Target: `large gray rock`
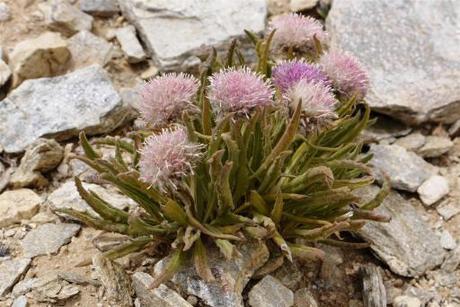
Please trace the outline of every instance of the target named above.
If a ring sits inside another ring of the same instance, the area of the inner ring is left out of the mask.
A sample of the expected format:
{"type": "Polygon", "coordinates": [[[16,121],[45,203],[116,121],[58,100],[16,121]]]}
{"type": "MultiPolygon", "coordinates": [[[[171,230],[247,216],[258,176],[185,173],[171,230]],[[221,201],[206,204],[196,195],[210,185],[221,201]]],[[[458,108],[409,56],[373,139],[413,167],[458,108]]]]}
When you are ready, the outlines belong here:
{"type": "Polygon", "coordinates": [[[113,130],[122,123],[127,115],[121,99],[104,70],[98,66],[91,66],[60,77],[26,80],[5,99],[0,102],[0,145],[4,147],[5,152],[12,153],[20,152],[40,137],[53,137],[61,140],[77,135],[82,129],[91,134],[105,133],[113,130]]]}
{"type": "MultiPolygon", "coordinates": [[[[377,213],[391,217],[391,221],[387,223],[375,222],[368,222],[359,232],[362,237],[371,244],[371,248],[376,254],[380,258],[385,262],[393,272],[402,276],[413,277],[422,275],[427,271],[434,268],[442,263],[445,255],[438,236],[432,230],[415,208],[407,201],[396,192],[392,192],[384,201],[380,207],[376,209],[377,213]]],[[[379,188],[371,186],[366,188],[358,190],[357,193],[365,200],[369,200],[377,194],[379,188]]]]}
{"type": "Polygon", "coordinates": [[[228,1],[224,0],[205,0],[201,1],[185,0],[158,0],[154,1],[142,0],[126,0],[120,2],[122,12],[131,23],[135,25],[139,32],[157,66],[163,70],[171,70],[179,68],[183,62],[197,62],[195,55],[203,52],[203,47],[210,46],[218,47],[230,39],[244,34],[243,29],[259,32],[264,30],[266,13],[267,9],[265,0],[255,0],[251,1],[239,0],[228,1]]]}
{"type": "Polygon", "coordinates": [[[382,172],[384,172],[389,178],[391,186],[396,189],[415,192],[421,184],[435,173],[435,168],[413,152],[409,151],[402,147],[397,145],[378,145],[372,144],[368,153],[374,154],[370,163],[374,169],[378,180],[382,182],[382,172]]]}
{"type": "Polygon", "coordinates": [[[24,272],[26,272],[30,265],[31,259],[27,258],[22,258],[18,259],[7,260],[0,263],[0,297],[6,294],[9,289],[15,284],[24,272]]]}
{"type": "Polygon", "coordinates": [[[328,16],[326,26],[331,36],[331,48],[349,51],[359,58],[368,70],[370,77],[370,90],[367,97],[369,104],[376,110],[413,123],[418,123],[428,120],[451,123],[460,118],[460,37],[457,32],[460,27],[460,2],[456,0],[439,1],[435,0],[394,0],[390,1],[370,0],[342,0],[334,2],[328,16]]]}
{"type": "Polygon", "coordinates": [[[269,275],[267,275],[252,288],[248,295],[249,299],[249,305],[253,307],[288,307],[293,306],[294,302],[294,295],[292,291],[288,288],[283,285],[280,281],[273,277],[269,275]]]}
{"type": "Polygon", "coordinates": [[[41,225],[27,233],[27,234],[21,242],[24,255],[31,258],[36,256],[56,253],[62,245],[69,243],[73,236],[75,236],[80,229],[80,225],[67,223],[55,224],[50,223],[41,225]]]}
{"type": "Polygon", "coordinates": [[[52,29],[60,32],[67,36],[70,36],[79,31],[85,30],[91,31],[93,22],[93,17],[81,11],[77,8],[71,5],[68,0],[51,0],[44,3],[39,3],[39,8],[43,13],[45,17],[45,23],[52,29]]]}
{"type": "Polygon", "coordinates": [[[116,34],[117,39],[119,42],[123,51],[126,56],[129,63],[137,63],[145,60],[146,56],[142,46],[139,41],[136,35],[136,30],[134,26],[130,25],[117,29],[116,34]]]}

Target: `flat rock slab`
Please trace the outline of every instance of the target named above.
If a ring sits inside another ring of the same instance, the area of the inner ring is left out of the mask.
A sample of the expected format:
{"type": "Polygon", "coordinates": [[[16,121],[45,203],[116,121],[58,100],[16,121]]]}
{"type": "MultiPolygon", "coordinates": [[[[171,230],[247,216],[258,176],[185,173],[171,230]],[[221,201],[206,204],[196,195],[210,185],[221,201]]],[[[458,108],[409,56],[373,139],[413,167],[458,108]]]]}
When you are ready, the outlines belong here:
{"type": "Polygon", "coordinates": [[[36,256],[56,253],[62,245],[69,243],[73,236],[75,236],[80,229],[80,225],[67,223],[55,224],[50,223],[41,225],[27,233],[27,234],[21,242],[24,255],[31,258],[36,256]]]}
{"type": "Polygon", "coordinates": [[[439,1],[435,0],[394,0],[390,1],[372,0],[342,0],[334,2],[327,18],[326,28],[331,35],[331,48],[345,50],[357,56],[367,69],[370,77],[370,90],[366,99],[372,108],[379,111],[414,124],[426,121],[435,121],[451,123],[460,118],[460,35],[457,35],[460,27],[460,2],[456,0],[439,1]]]}
{"type": "Polygon", "coordinates": [[[253,307],[288,307],[293,306],[294,302],[294,295],[292,291],[288,288],[283,285],[280,281],[273,277],[269,275],[267,275],[253,287],[249,293],[249,305],[253,307]]]}
{"type": "MultiPolygon", "coordinates": [[[[388,265],[393,272],[402,276],[411,277],[419,276],[439,265],[443,262],[445,254],[441,246],[439,238],[430,227],[423,219],[419,212],[407,201],[396,192],[391,192],[376,212],[391,217],[390,223],[369,222],[358,232],[362,237],[371,244],[371,248],[376,254],[380,258],[388,265]]],[[[358,190],[357,193],[365,200],[369,200],[376,195],[378,189],[375,185],[370,187],[358,190]]]]}
{"type": "Polygon", "coordinates": [[[262,0],[247,1],[243,0],[204,0],[200,1],[186,0],[159,0],[155,1],[143,0],[126,0],[119,2],[124,15],[138,30],[157,66],[163,70],[171,70],[179,68],[182,63],[205,47],[212,46],[219,46],[233,38],[244,34],[243,29],[259,32],[263,31],[265,27],[265,20],[267,12],[266,1],[262,0]]]}
{"type": "Polygon", "coordinates": [[[22,258],[18,259],[7,260],[0,263],[0,297],[6,294],[9,289],[17,282],[21,275],[25,273],[29,267],[31,259],[27,258],[22,258]]]}
{"type": "Polygon", "coordinates": [[[4,192],[0,196],[0,227],[6,227],[13,224],[21,222],[21,220],[25,219],[29,219],[33,217],[38,211],[43,199],[33,191],[29,189],[20,189],[18,190],[13,190],[4,192]]]}
{"type": "Polygon", "coordinates": [[[72,56],[72,62],[75,67],[82,67],[87,66],[93,64],[97,64],[103,66],[108,63],[111,58],[113,48],[112,44],[108,42],[104,39],[95,35],[89,31],[83,30],[74,35],[68,40],[69,44],[69,49],[72,56]]]}
{"type": "Polygon", "coordinates": [[[121,99],[104,70],[99,66],[90,66],[66,75],[52,78],[44,78],[25,81],[6,98],[0,102],[0,144],[7,153],[17,153],[22,151],[40,137],[53,137],[61,140],[76,136],[82,129],[91,134],[105,133],[113,130],[123,122],[126,116],[121,99]]]}
{"type": "Polygon", "coordinates": [[[374,154],[370,164],[376,170],[375,174],[379,182],[381,182],[383,178],[381,172],[383,172],[388,176],[392,187],[399,190],[403,190],[411,192],[415,192],[420,185],[431,176],[435,174],[435,167],[430,164],[414,153],[398,145],[380,145],[372,144],[368,153],[374,154]]]}

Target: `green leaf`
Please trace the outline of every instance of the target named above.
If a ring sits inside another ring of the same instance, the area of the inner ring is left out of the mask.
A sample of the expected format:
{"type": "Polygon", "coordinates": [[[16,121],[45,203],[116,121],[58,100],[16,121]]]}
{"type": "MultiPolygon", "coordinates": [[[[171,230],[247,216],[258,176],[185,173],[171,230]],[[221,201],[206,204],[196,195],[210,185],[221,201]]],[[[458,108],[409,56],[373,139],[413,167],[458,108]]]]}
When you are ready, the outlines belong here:
{"type": "Polygon", "coordinates": [[[152,242],[153,238],[149,236],[143,236],[132,240],[131,242],[116,247],[104,253],[103,252],[103,256],[111,260],[114,260],[138,251],[142,250],[145,246],[151,242],[152,242]]]}
{"type": "Polygon", "coordinates": [[[149,287],[151,289],[157,288],[159,285],[169,280],[180,270],[184,263],[185,257],[185,253],[180,250],[181,249],[177,249],[171,253],[163,271],[156,277],[154,281],[149,287]]]}
{"type": "Polygon", "coordinates": [[[171,199],[169,199],[164,206],[161,207],[161,210],[166,218],[171,221],[175,221],[176,222],[180,225],[184,225],[184,226],[188,225],[187,216],[185,210],[175,201],[171,199]]]}
{"type": "Polygon", "coordinates": [[[95,160],[96,159],[101,158],[101,157],[92,147],[89,143],[85,133],[83,131],[79,133],[80,144],[82,147],[87,158],[91,160],[95,160]]]}
{"type": "Polygon", "coordinates": [[[199,239],[194,243],[193,257],[195,269],[197,273],[201,278],[207,282],[211,282],[215,280],[210,268],[209,269],[207,254],[206,249],[201,239],[199,239]]]}
{"type": "Polygon", "coordinates": [[[281,195],[278,193],[275,203],[271,212],[271,218],[275,224],[275,225],[279,225],[281,221],[284,206],[284,202],[281,195]]]}
{"type": "Polygon", "coordinates": [[[289,246],[294,257],[304,261],[310,262],[311,261],[320,261],[324,260],[325,256],[325,252],[319,249],[299,244],[289,244],[289,246]]]}

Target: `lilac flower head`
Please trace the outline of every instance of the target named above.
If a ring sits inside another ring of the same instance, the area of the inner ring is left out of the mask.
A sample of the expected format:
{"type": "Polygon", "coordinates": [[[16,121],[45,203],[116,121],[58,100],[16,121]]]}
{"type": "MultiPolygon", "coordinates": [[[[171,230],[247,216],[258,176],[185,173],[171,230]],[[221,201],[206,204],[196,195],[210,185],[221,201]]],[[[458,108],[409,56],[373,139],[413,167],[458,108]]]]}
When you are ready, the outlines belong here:
{"type": "Polygon", "coordinates": [[[280,64],[273,68],[272,73],[272,80],[275,86],[279,88],[282,93],[286,93],[287,90],[298,82],[302,79],[309,81],[318,82],[322,82],[326,84],[330,84],[330,82],[326,75],[316,66],[299,60],[292,61],[287,61],[280,64]]]}
{"type": "Polygon", "coordinates": [[[221,71],[210,77],[209,94],[208,94],[211,104],[221,113],[234,112],[238,114],[247,114],[256,107],[264,107],[272,104],[272,97],[274,92],[268,81],[264,81],[259,75],[247,68],[234,69],[230,68],[221,71]]]}
{"type": "Polygon", "coordinates": [[[321,57],[319,62],[321,67],[332,82],[333,88],[340,94],[349,99],[354,96],[358,101],[364,98],[368,90],[369,82],[367,74],[357,59],[350,55],[337,52],[328,52],[321,57]]]}
{"type": "Polygon", "coordinates": [[[288,90],[286,94],[286,100],[288,101],[290,109],[292,110],[296,108],[300,100],[302,104],[302,112],[305,117],[312,118],[331,117],[335,117],[335,108],[337,101],[334,96],[329,85],[319,82],[314,82],[302,79],[288,90]]]}
{"type": "Polygon", "coordinates": [[[194,167],[201,157],[203,145],[190,142],[188,139],[187,133],[184,127],[179,126],[174,129],[163,130],[160,134],[147,138],[141,151],[140,169],[141,179],[146,182],[163,190],[167,188],[175,188],[177,184],[185,176],[192,174],[194,167]]]}
{"type": "Polygon", "coordinates": [[[193,109],[192,101],[198,89],[199,84],[197,79],[190,75],[182,73],[169,73],[152,79],[146,83],[140,93],[142,99],[137,107],[141,115],[146,122],[156,127],[163,126],[180,117],[183,111],[189,109],[193,109]]]}
{"type": "Polygon", "coordinates": [[[301,54],[311,54],[315,49],[314,36],[322,45],[326,45],[328,36],[324,30],[322,24],[316,19],[298,14],[293,13],[285,15],[281,15],[273,18],[269,25],[268,29],[269,33],[276,29],[272,42],[272,46],[275,51],[286,54],[288,49],[301,54]]]}

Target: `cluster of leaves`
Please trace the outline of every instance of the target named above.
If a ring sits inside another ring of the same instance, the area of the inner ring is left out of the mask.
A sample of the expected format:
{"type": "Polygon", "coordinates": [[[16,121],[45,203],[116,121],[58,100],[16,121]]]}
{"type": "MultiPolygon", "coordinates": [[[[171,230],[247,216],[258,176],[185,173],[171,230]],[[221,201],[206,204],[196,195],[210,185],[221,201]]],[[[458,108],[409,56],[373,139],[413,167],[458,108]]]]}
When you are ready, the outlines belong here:
{"type": "MultiPolygon", "coordinates": [[[[283,109],[272,107],[255,110],[252,115],[236,117],[229,114],[218,121],[207,98],[208,77],[222,68],[246,65],[235,41],[222,61],[214,51],[202,67],[201,86],[195,103],[200,112],[184,113],[182,121],[187,128],[190,140],[205,145],[205,153],[192,175],[184,178],[174,193],[166,193],[140,180],[139,167],[140,147],[146,137],[157,131],[139,131],[132,134],[132,142],[110,137],[99,139],[96,143],[115,146],[115,158],[107,160],[91,145],[82,132],[79,139],[86,155],[78,158],[100,173],[101,178],[138,203],[141,209],[132,214],[114,207],[93,192],[85,190],[79,179],[74,178],[80,195],[99,216],[68,209],[61,210],[95,228],[132,236],[132,242],[105,253],[108,258],[116,258],[144,248],[152,242],[165,242],[171,246],[171,257],[163,276],[157,280],[156,285],[171,277],[189,255],[193,259],[197,273],[205,280],[213,280],[213,275],[207,264],[207,248],[213,243],[227,259],[238,256],[238,244],[248,240],[264,240],[270,248],[273,256],[282,255],[291,262],[294,257],[302,259],[319,259],[324,253],[313,246],[318,242],[342,246],[357,244],[343,241],[340,236],[341,231],[353,232],[362,227],[366,220],[385,220],[373,211],[388,193],[388,185],[384,186],[372,201],[363,204],[352,190],[373,184],[374,179],[367,164],[371,156],[362,153],[362,145],[358,140],[359,133],[370,124],[370,111],[367,105],[354,99],[343,100],[336,111],[338,116],[325,128],[314,133],[306,134],[301,132],[301,104],[290,114],[283,109]]],[[[268,58],[271,36],[263,40],[250,33],[258,55],[257,72],[270,79],[272,61],[268,58]]]]}

